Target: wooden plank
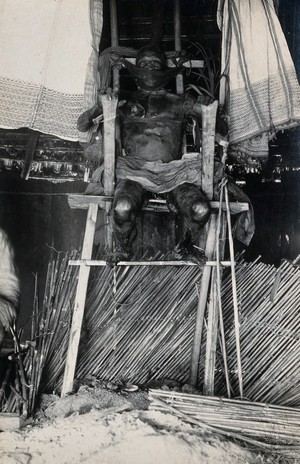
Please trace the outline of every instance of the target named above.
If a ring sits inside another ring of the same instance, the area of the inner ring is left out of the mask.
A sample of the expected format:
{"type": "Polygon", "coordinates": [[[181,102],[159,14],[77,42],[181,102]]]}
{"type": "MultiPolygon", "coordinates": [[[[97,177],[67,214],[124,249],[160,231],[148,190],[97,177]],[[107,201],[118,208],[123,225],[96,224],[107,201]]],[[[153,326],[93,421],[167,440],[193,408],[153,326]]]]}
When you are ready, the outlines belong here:
{"type": "MultiPolygon", "coordinates": [[[[198,266],[198,264],[190,261],[178,261],[119,261],[116,266],[198,266]]],[[[72,266],[78,266],[83,264],[86,266],[97,266],[99,267],[107,265],[107,261],[103,260],[95,260],[81,259],[79,260],[69,260],[68,264],[72,266]]],[[[217,261],[207,261],[204,265],[213,267],[217,266],[217,261]]],[[[224,267],[231,267],[231,261],[221,261],[220,264],[224,267]]]]}
{"type": "MultiPolygon", "coordinates": [[[[98,196],[79,194],[68,194],[68,200],[69,206],[73,209],[88,209],[90,204],[97,204],[101,209],[105,209],[105,205],[112,202],[113,198],[112,196],[98,196]]],[[[166,212],[170,210],[167,208],[165,200],[150,200],[147,206],[142,209],[151,211],[162,212],[166,212]]],[[[232,215],[239,214],[239,213],[249,211],[249,204],[244,202],[230,202],[230,211],[232,215]]],[[[210,201],[210,205],[212,209],[219,209],[219,201],[210,201]]],[[[224,201],[222,204],[222,210],[226,212],[226,204],[224,201]]]]}
{"type": "MultiPolygon", "coordinates": [[[[114,192],[115,180],[115,142],[116,120],[116,114],[118,99],[113,95],[108,95],[106,94],[101,96],[101,100],[103,109],[104,124],[103,129],[104,162],[104,176],[103,180],[104,186],[104,194],[107,195],[112,196],[114,192]]],[[[112,221],[110,213],[111,203],[106,202],[104,205],[105,213],[106,211],[105,220],[106,225],[105,232],[105,246],[108,250],[112,250],[113,242],[112,225],[112,221]]]]}
{"type": "MultiPolygon", "coordinates": [[[[88,281],[90,270],[90,266],[80,265],[79,274],[73,315],[66,361],[63,383],[61,395],[63,396],[71,392],[72,392],[77,358],[80,335],[85,304],[88,281]]],[[[85,232],[82,253],[82,259],[91,259],[94,239],[97,216],[98,209],[98,205],[94,204],[90,204],[88,212],[85,232]]]]}
{"type": "MultiPolygon", "coordinates": [[[[202,334],[203,324],[206,307],[212,267],[205,265],[203,271],[201,281],[197,310],[196,319],[192,349],[190,369],[190,382],[192,386],[196,387],[197,383],[200,356],[202,339],[202,334]]],[[[210,218],[205,254],[210,261],[213,256],[215,244],[216,226],[217,216],[213,213],[210,218]]]]}
{"type": "Polygon", "coordinates": [[[101,96],[101,101],[103,109],[103,115],[104,119],[103,132],[104,158],[104,195],[113,195],[114,191],[115,179],[115,134],[116,112],[117,107],[118,99],[112,95],[105,94],[101,96]]]}
{"type": "MultiPolygon", "coordinates": [[[[204,66],[204,61],[202,60],[190,60],[185,63],[183,63],[183,66],[187,68],[203,68],[204,66]]],[[[176,66],[175,65],[172,59],[168,58],[167,59],[167,66],[172,68],[176,66]]],[[[136,61],[135,58],[130,57],[126,57],[126,60],[130,62],[131,64],[135,64],[136,61]]]]}
{"type": "Polygon", "coordinates": [[[19,429],[21,424],[21,419],[18,413],[0,413],[0,432],[2,432],[19,429]]]}
{"type": "Polygon", "coordinates": [[[216,117],[218,106],[218,102],[217,100],[210,105],[201,105],[202,113],[202,180],[201,184],[203,192],[204,192],[209,200],[212,200],[213,196],[214,167],[215,141],[215,133],[216,117]]]}

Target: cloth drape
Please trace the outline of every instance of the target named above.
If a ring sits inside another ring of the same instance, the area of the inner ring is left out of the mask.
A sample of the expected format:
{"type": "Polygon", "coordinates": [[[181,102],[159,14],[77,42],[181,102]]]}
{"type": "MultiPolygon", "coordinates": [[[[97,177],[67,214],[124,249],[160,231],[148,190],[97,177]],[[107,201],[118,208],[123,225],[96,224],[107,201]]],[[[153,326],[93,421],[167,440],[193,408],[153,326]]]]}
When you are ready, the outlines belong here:
{"type": "Polygon", "coordinates": [[[217,22],[222,32],[222,72],[226,79],[226,110],[229,116],[230,125],[229,138],[231,151],[235,151],[251,156],[268,156],[268,143],[278,130],[294,127],[300,123],[300,90],[293,62],[282,30],[274,8],[274,0],[219,0],[217,22]]]}
{"type": "Polygon", "coordinates": [[[121,157],[118,160],[116,173],[118,180],[131,180],[139,184],[147,190],[156,193],[166,193],[185,183],[192,183],[201,187],[201,162],[198,153],[190,153],[183,155],[181,160],[175,160],[165,163],[158,161],[151,162],[139,159],[141,158],[121,157]]]}
{"type": "Polygon", "coordinates": [[[102,25],[102,0],[0,0],[0,32],[1,48],[0,71],[0,128],[12,129],[26,127],[72,141],[79,140],[76,125],[78,117],[83,111],[86,93],[90,95],[90,100],[95,100],[96,91],[91,90],[94,84],[90,84],[92,74],[96,74],[98,51],[102,25]],[[96,21],[96,31],[92,29],[96,21]]]}

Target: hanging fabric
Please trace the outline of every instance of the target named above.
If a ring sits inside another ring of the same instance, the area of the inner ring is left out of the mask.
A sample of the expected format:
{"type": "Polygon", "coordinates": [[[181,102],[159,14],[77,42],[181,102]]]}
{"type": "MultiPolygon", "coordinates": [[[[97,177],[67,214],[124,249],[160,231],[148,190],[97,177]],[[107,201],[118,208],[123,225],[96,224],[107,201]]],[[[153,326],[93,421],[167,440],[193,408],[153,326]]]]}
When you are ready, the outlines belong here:
{"type": "Polygon", "coordinates": [[[273,0],[219,0],[217,20],[222,33],[222,73],[226,78],[225,103],[230,123],[229,137],[230,147],[229,153],[236,156],[237,161],[248,162],[253,158],[265,160],[268,155],[268,143],[278,130],[291,128],[300,124],[300,90],[293,62],[275,10],[273,0]]]}
{"type": "Polygon", "coordinates": [[[12,129],[25,127],[68,140],[78,141],[76,123],[85,106],[90,106],[90,101],[95,102],[97,85],[93,81],[96,74],[99,45],[102,28],[102,0],[82,0],[78,3],[71,0],[0,0],[0,31],[1,49],[0,72],[0,128],[12,129]]]}

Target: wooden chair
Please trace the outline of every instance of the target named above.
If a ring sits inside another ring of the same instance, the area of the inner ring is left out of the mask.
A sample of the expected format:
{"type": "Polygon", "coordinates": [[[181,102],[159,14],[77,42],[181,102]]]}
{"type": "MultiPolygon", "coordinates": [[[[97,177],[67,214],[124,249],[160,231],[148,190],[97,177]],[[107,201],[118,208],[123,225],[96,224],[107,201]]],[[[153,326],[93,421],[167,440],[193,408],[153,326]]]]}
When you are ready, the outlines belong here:
{"type": "MultiPolygon", "coordinates": [[[[79,273],[77,289],[64,377],[62,391],[62,396],[72,391],[80,336],[90,270],[91,266],[107,265],[105,261],[98,261],[92,260],[92,253],[98,210],[101,209],[105,211],[105,221],[106,225],[105,244],[106,248],[113,249],[112,227],[110,213],[114,191],[115,173],[115,120],[117,104],[117,98],[109,98],[103,94],[102,99],[104,122],[103,134],[104,152],[104,196],[76,195],[69,195],[68,201],[71,208],[87,209],[87,217],[81,257],[79,261],[72,261],[69,265],[79,265],[79,273]]],[[[215,126],[218,103],[216,100],[212,105],[202,107],[203,116],[202,129],[202,172],[201,176],[202,188],[210,201],[213,211],[207,229],[205,251],[208,261],[203,270],[201,283],[192,353],[190,383],[196,385],[198,373],[202,332],[204,315],[207,305],[211,283],[212,268],[216,266],[215,252],[216,248],[216,231],[218,227],[218,222],[217,218],[219,211],[227,211],[225,202],[220,206],[219,202],[213,200],[214,157],[215,151],[215,126]]],[[[217,332],[214,325],[218,317],[216,306],[210,305],[210,313],[209,317],[211,334],[208,340],[210,354],[214,351],[217,341],[217,332]]],[[[214,360],[210,357],[206,362],[205,383],[207,392],[211,393],[214,368],[214,360]]],[[[180,50],[180,25],[178,9],[178,1],[176,0],[175,17],[175,49],[180,50]]],[[[248,203],[231,203],[230,206],[232,215],[249,209],[248,203]]],[[[221,221],[219,234],[225,239],[226,227],[226,218],[223,212],[220,217],[221,221]]],[[[178,93],[183,93],[183,85],[181,75],[177,79],[177,87],[178,93]]],[[[150,208],[156,210],[167,206],[150,202],[150,208]]],[[[115,14],[115,1],[111,2],[113,23],[116,23],[115,14]]],[[[116,71],[113,77],[114,86],[119,86],[119,77],[116,71]]],[[[112,45],[117,45],[115,35],[113,31],[112,45]]],[[[129,262],[120,262],[119,266],[134,264],[129,262]]],[[[223,262],[223,265],[234,265],[230,262],[223,262]]],[[[188,263],[180,262],[173,265],[183,265],[188,263]]],[[[223,256],[221,251],[219,263],[223,256]]]]}

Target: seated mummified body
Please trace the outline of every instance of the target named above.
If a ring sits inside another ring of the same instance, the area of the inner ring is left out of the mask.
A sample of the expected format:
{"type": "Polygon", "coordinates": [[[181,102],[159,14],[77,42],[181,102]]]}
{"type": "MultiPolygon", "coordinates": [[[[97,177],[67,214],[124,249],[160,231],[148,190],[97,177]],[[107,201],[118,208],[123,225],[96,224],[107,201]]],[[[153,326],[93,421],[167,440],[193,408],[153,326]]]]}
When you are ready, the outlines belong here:
{"type": "MultiPolygon", "coordinates": [[[[116,186],[113,204],[114,235],[118,252],[126,256],[131,254],[132,243],[136,234],[136,218],[144,204],[149,200],[152,192],[163,194],[171,208],[175,208],[186,224],[186,233],[177,248],[182,257],[195,256],[199,260],[199,232],[210,218],[210,205],[199,184],[201,166],[199,160],[182,157],[182,141],[187,118],[192,117],[201,125],[201,102],[191,94],[176,95],[164,89],[167,79],[179,71],[166,68],[164,55],[159,48],[148,46],[137,52],[136,67],[122,59],[117,62],[125,65],[136,82],[138,89],[128,99],[119,101],[117,114],[120,131],[122,151],[117,160],[116,186]]],[[[78,121],[78,130],[87,131],[102,112],[100,103],[81,115],[78,121]]]]}

